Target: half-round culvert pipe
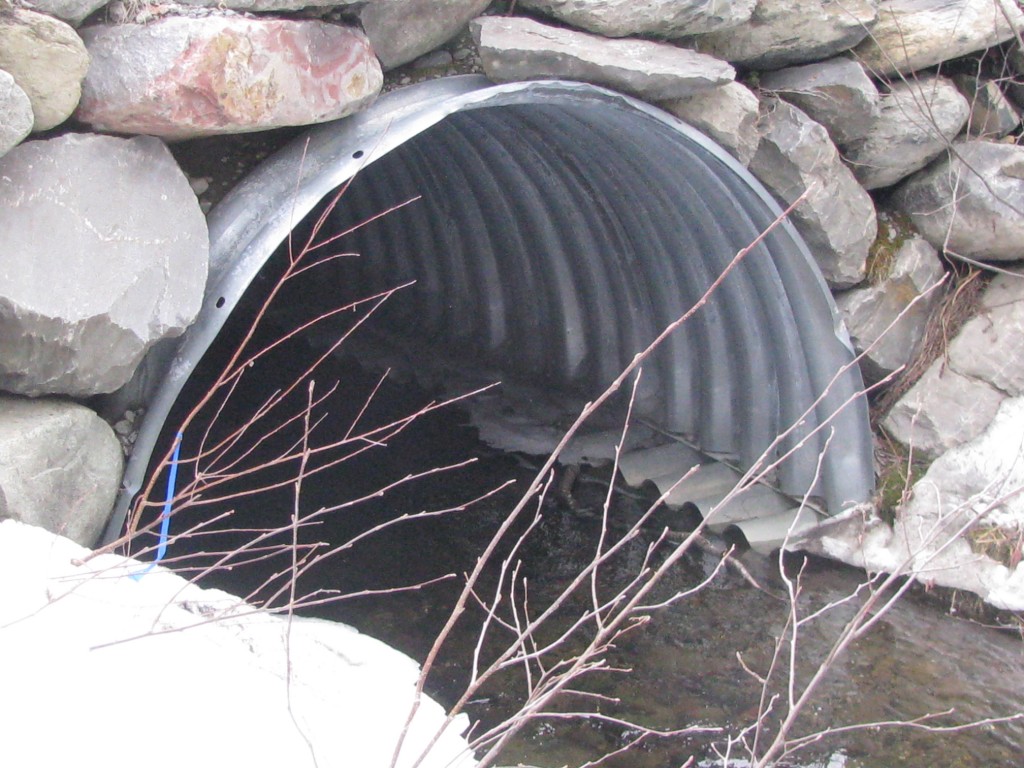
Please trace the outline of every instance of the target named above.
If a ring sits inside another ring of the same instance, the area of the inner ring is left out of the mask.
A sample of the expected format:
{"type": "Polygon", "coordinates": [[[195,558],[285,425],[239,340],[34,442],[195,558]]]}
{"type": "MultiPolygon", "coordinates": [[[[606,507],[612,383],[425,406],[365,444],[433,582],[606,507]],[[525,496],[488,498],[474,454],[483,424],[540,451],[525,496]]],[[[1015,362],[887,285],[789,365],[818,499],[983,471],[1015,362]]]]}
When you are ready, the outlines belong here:
{"type": "MultiPolygon", "coordinates": [[[[727,153],[693,128],[650,105],[589,85],[552,81],[496,85],[476,76],[431,81],[388,94],[358,116],[314,128],[254,170],[211,212],[211,270],[203,307],[195,324],[179,339],[153,348],[130,385],[110,399],[109,407],[141,403],[146,410],[106,539],[119,535],[129,505],[141,487],[153,453],[178,395],[248,287],[297,225],[347,183],[351,184],[331,215],[330,230],[340,232],[411,197],[419,200],[355,231],[345,246],[363,254],[344,273],[345,285],[367,293],[413,279],[416,285],[381,318],[395,331],[545,387],[596,395],[664,328],[691,307],[732,259],[778,217],[780,209],[761,185],[727,153]]],[[[724,281],[708,303],[670,338],[645,368],[637,408],[648,420],[746,468],[767,449],[770,462],[780,458],[777,483],[786,494],[823,496],[831,513],[868,498],[873,488],[871,437],[859,370],[827,287],[801,237],[787,221],[770,232],[724,281]]],[[[336,301],[335,290],[321,284],[322,300],[336,301]]]]}

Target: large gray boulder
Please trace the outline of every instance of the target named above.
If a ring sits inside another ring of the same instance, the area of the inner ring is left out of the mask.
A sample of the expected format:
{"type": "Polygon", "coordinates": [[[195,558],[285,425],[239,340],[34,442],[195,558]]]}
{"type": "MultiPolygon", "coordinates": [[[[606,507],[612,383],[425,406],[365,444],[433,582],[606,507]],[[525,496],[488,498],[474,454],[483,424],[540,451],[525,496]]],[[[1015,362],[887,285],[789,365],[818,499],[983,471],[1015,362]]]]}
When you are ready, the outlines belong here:
{"type": "Polygon", "coordinates": [[[29,98],[34,116],[33,131],[42,131],[57,126],[70,116],[80,99],[82,82],[89,67],[89,57],[84,44],[73,28],[65,23],[49,16],[29,10],[15,8],[0,14],[0,69],[7,71],[29,98]]]}
{"type": "Polygon", "coordinates": [[[957,254],[985,261],[1015,261],[1024,258],[1024,147],[976,140],[955,143],[951,157],[916,175],[899,188],[894,196],[894,204],[909,215],[918,229],[936,247],[957,254]]]}
{"type": "Polygon", "coordinates": [[[32,130],[34,119],[30,100],[23,90],[19,87],[12,76],[5,71],[0,70],[0,157],[23,140],[32,130]]]}
{"type": "Polygon", "coordinates": [[[868,251],[877,234],[877,220],[873,202],[842,162],[825,129],[794,106],[773,97],[762,100],[761,142],[748,167],[785,206],[791,204],[809,190],[809,195],[794,212],[793,219],[830,286],[837,288],[849,287],[864,279],[868,251]]]}
{"type": "Polygon", "coordinates": [[[880,114],[866,137],[844,147],[844,157],[863,186],[869,190],[893,185],[925,166],[947,149],[966,123],[971,110],[968,102],[950,80],[941,77],[929,76],[894,84],[889,93],[882,96],[880,114]]]}
{"type": "Polygon", "coordinates": [[[812,119],[826,128],[835,143],[840,146],[862,139],[868,135],[880,113],[880,96],[877,88],[859,63],[846,57],[836,57],[824,61],[765,73],[760,79],[760,86],[801,109],[812,119]]]}
{"type": "Polygon", "coordinates": [[[760,139],[757,127],[760,103],[758,97],[747,87],[733,80],[716,88],[678,99],[662,102],[660,106],[710,137],[736,157],[744,166],[748,165],[757,149],[760,139]]]}
{"type": "Polygon", "coordinates": [[[969,53],[987,48],[1014,37],[1016,30],[1024,29],[1024,16],[1016,0],[884,0],[878,4],[878,19],[867,38],[855,49],[855,54],[870,72],[877,76],[914,72],[969,53]]]}
{"type": "Polygon", "coordinates": [[[734,69],[725,62],[666,43],[633,39],[611,40],[581,32],[549,26],[526,18],[487,16],[472,21],[471,29],[478,46],[484,71],[493,81],[504,82],[550,77],[577,80],[605,86],[653,100],[667,100],[714,88],[732,80],[735,75],[734,69]]]}
{"type": "Polygon", "coordinates": [[[144,563],[110,554],[99,555],[35,527],[4,520],[0,525],[0,645],[4,652],[4,694],[0,699],[4,736],[0,741],[0,765],[63,766],[85,753],[99,755],[93,740],[110,731],[112,712],[118,720],[118,754],[102,757],[108,768],[136,765],[141,755],[153,752],[153,732],[160,729],[159,715],[135,682],[124,676],[126,670],[157,669],[154,692],[162,711],[173,714],[173,738],[160,738],[152,762],[160,766],[212,766],[374,768],[471,768],[477,764],[460,734],[469,724],[465,714],[450,719],[434,699],[416,695],[420,669],[412,659],[349,626],[320,619],[272,613],[219,590],[204,589],[161,567],[148,572],[144,563]],[[402,733],[406,736],[397,763],[393,759],[402,733]]]}
{"type": "Polygon", "coordinates": [[[971,106],[967,127],[968,134],[975,137],[1000,138],[1015,130],[1021,124],[1021,115],[1005,94],[997,81],[983,79],[975,75],[962,74],[954,76],[953,80],[971,106]]]}
{"type": "MultiPolygon", "coordinates": [[[[860,364],[865,380],[871,383],[879,381],[912,361],[923,336],[932,311],[941,294],[935,288],[946,273],[935,249],[921,237],[911,237],[897,247],[888,273],[873,284],[838,294],[836,300],[857,353],[861,355],[860,364]]],[[[885,244],[884,248],[896,246],[885,244]]]]}
{"type": "Polygon", "coordinates": [[[311,124],[337,119],[359,110],[375,99],[383,83],[383,73],[365,35],[357,29],[311,20],[291,20],[216,14],[200,18],[166,17],[147,24],[99,25],[80,30],[93,58],[76,117],[100,131],[138,133],[176,139],[311,124]]]}
{"type": "Polygon", "coordinates": [[[665,38],[674,38],[722,29],[734,28],[750,19],[757,0],[585,0],[520,0],[519,7],[537,11],[560,20],[570,25],[608,37],[624,37],[636,35],[665,38]]]}
{"type": "Polygon", "coordinates": [[[444,44],[458,33],[467,23],[485,10],[489,4],[489,0],[377,0],[366,4],[360,12],[360,20],[374,51],[386,71],[408,62],[444,44]]]}
{"type": "Polygon", "coordinates": [[[881,424],[889,435],[912,450],[916,457],[934,458],[954,447],[974,439],[984,431],[995,415],[1005,396],[989,383],[963,375],[945,365],[940,357],[896,403],[881,424]]]}
{"type": "Polygon", "coordinates": [[[110,427],[91,410],[75,403],[49,399],[36,400],[0,395],[0,519],[12,519],[41,527],[86,546],[93,546],[103,532],[122,479],[123,459],[120,444],[110,427]]]}
{"type": "Polygon", "coordinates": [[[983,295],[977,316],[966,323],[947,349],[947,354],[935,362],[918,383],[895,405],[883,424],[899,440],[931,457],[973,439],[985,429],[1004,398],[1024,396],[1024,271],[1018,270],[1014,274],[998,274],[983,295]]]}
{"type": "Polygon", "coordinates": [[[749,22],[733,29],[703,34],[688,39],[697,49],[746,68],[773,69],[829,58],[856,45],[868,35],[876,18],[876,0],[845,0],[841,2],[823,2],[819,0],[759,0],[749,22]]]}
{"type": "Polygon", "coordinates": [[[193,320],[201,304],[207,270],[208,238],[205,220],[190,185],[162,141],[149,137],[125,139],[85,134],[69,134],[59,138],[23,143],[0,159],[0,347],[0,389],[33,396],[50,393],[84,396],[114,391],[125,383],[149,347],[159,339],[180,334],[193,320]]]}
{"type": "Polygon", "coordinates": [[[76,27],[80,25],[90,14],[106,5],[109,0],[27,0],[26,6],[41,13],[63,20],[76,27]]]}

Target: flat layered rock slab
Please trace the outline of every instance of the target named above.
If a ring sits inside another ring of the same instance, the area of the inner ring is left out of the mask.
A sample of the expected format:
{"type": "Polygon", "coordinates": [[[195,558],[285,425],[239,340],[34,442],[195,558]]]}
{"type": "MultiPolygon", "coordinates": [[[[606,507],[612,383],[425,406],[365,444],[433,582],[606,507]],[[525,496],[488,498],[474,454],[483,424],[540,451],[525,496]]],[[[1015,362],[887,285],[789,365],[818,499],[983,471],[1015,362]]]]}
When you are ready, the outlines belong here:
{"type": "Polygon", "coordinates": [[[894,204],[910,216],[914,224],[933,245],[957,254],[984,261],[1016,261],[1024,258],[1024,159],[1024,147],[978,140],[956,142],[951,158],[934,164],[899,187],[894,197],[894,204]]]}
{"type": "Polygon", "coordinates": [[[537,11],[575,27],[609,37],[623,37],[639,35],[671,39],[689,35],[733,28],[749,20],[757,4],[755,0],[520,0],[519,7],[537,11]]]}
{"type": "Polygon", "coordinates": [[[890,92],[881,97],[879,116],[864,139],[845,146],[843,155],[860,183],[868,190],[891,186],[924,167],[946,150],[967,122],[971,106],[953,83],[948,78],[928,76],[894,84],[890,92]]]}
{"type": "Polygon", "coordinates": [[[787,68],[767,73],[760,78],[760,86],[801,109],[812,119],[824,126],[836,144],[841,146],[863,138],[869,134],[880,113],[880,96],[877,88],[858,62],[843,56],[820,62],[787,68]]]}
{"type": "Polygon", "coordinates": [[[734,28],[686,39],[697,49],[745,68],[774,69],[829,58],[856,45],[867,36],[877,16],[875,0],[846,0],[842,2],[823,2],[819,0],[759,0],[749,23],[734,28]]]}
{"type": "Polygon", "coordinates": [[[862,41],[854,51],[859,60],[875,75],[882,76],[914,72],[969,53],[990,47],[1010,39],[1024,27],[1024,13],[1014,0],[888,0],[878,3],[878,19],[871,30],[871,35],[862,41]]]}
{"type": "Polygon", "coordinates": [[[734,69],[723,61],[669,44],[637,39],[611,40],[580,32],[553,27],[529,19],[491,16],[475,20],[470,26],[480,49],[481,60],[487,76],[499,83],[549,77],[576,80],[605,86],[653,100],[669,100],[708,90],[732,81],[736,75],[734,69]]]}
{"type": "Polygon", "coordinates": [[[349,27],[308,20],[258,19],[235,16],[206,16],[202,18],[167,17],[146,25],[134,24],[88,27],[81,31],[94,62],[84,82],[82,100],[75,117],[100,131],[139,133],[175,139],[311,124],[337,119],[362,109],[377,96],[383,83],[383,72],[364,33],[349,27]]]}

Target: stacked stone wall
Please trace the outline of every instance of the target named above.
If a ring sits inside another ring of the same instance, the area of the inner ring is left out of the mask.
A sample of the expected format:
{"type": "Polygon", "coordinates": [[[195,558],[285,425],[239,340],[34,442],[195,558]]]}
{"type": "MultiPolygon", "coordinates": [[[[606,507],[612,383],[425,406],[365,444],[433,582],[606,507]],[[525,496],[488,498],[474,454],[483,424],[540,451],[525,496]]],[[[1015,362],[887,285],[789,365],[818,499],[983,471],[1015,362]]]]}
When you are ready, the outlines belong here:
{"type": "MultiPolygon", "coordinates": [[[[98,526],[77,520],[86,510],[73,496],[93,487],[95,498],[108,499],[120,482],[120,460],[106,461],[106,476],[53,484],[53,495],[13,492],[29,455],[61,474],[84,471],[57,449],[44,459],[24,445],[58,422],[84,445],[112,444],[114,432],[100,420],[80,418],[83,402],[122,386],[151,345],[184,332],[200,305],[206,273],[207,237],[203,215],[216,189],[209,178],[187,178],[166,146],[205,137],[234,135],[345,118],[369,105],[382,90],[430,77],[480,70],[496,82],[549,77],[584,80],[649,100],[708,134],[735,156],[785,205],[808,194],[793,217],[836,297],[878,402],[887,404],[877,417],[884,434],[910,454],[932,460],[982,439],[996,419],[1024,403],[1024,142],[1020,118],[1024,103],[1024,13],[1018,0],[848,0],[751,0],[722,4],[660,0],[574,2],[457,0],[189,0],[183,4],[89,0],[0,1],[0,390],[0,517],[43,521],[89,545],[98,526]],[[968,282],[983,287],[963,323],[948,325],[968,282]],[[34,408],[39,414],[39,430],[19,428],[34,408]],[[63,520],[39,509],[66,509],[63,520]]],[[[1000,526],[1020,529],[1024,516],[1020,494],[1000,505],[1000,526]]],[[[979,490],[1006,478],[976,477],[979,490]]],[[[130,434],[131,413],[117,427],[130,434]]]]}

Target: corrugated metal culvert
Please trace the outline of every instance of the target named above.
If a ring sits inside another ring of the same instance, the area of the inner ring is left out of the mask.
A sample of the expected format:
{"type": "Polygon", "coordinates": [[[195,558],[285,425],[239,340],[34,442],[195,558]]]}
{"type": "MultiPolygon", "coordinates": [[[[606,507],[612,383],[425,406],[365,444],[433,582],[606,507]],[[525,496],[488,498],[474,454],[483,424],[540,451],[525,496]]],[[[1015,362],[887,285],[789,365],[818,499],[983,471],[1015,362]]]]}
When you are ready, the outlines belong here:
{"type": "MultiPolygon", "coordinates": [[[[243,293],[296,225],[351,179],[329,225],[337,233],[413,196],[420,199],[356,231],[344,246],[365,255],[346,266],[345,289],[369,292],[414,279],[417,284],[380,318],[395,331],[540,385],[590,395],[600,392],[662,329],[689,309],[734,257],[777,218],[780,209],[756,180],[712,141],[658,109],[624,96],[578,83],[544,82],[498,85],[473,77],[436,80],[389,94],[355,117],[313,129],[249,175],[211,214],[211,273],[201,317],[181,340],[152,351],[135,381],[115,402],[145,402],[147,410],[109,537],[118,532],[176,397],[243,293]]],[[[859,372],[827,288],[801,238],[786,222],[772,231],[723,282],[710,301],[673,335],[645,368],[638,410],[662,428],[687,435],[703,449],[749,466],[780,433],[797,424],[772,452],[782,460],[778,477],[781,490],[799,496],[813,488],[833,512],[869,496],[873,487],[871,440],[859,372]]]]}

